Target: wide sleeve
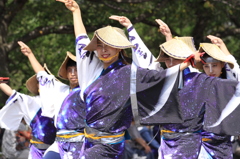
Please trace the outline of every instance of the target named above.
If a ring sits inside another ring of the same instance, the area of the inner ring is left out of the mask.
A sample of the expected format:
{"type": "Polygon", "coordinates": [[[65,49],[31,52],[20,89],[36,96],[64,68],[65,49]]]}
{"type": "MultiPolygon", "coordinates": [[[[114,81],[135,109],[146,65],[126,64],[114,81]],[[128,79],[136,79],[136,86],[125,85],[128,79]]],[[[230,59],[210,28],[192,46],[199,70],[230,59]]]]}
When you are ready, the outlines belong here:
{"type": "Polygon", "coordinates": [[[31,121],[34,117],[41,106],[38,98],[37,97],[33,97],[23,94],[14,91],[7,101],[6,105],[1,109],[0,114],[0,119],[1,127],[7,129],[13,130],[17,130],[22,119],[23,117],[28,125],[29,125],[31,121]]]}
{"type": "Polygon", "coordinates": [[[77,67],[79,84],[81,87],[81,97],[83,100],[83,94],[85,89],[95,80],[99,77],[103,69],[103,64],[97,57],[95,52],[90,52],[82,49],[90,42],[90,41],[87,35],[85,34],[81,34],[83,35],[79,35],[76,39],[76,49],[77,67]]]}
{"type": "Polygon", "coordinates": [[[233,135],[239,135],[240,133],[239,115],[240,113],[240,84],[238,81],[232,80],[222,79],[216,78],[210,79],[212,78],[208,78],[205,83],[206,83],[205,87],[209,89],[209,93],[208,93],[205,107],[204,126],[204,130],[218,134],[233,135]]]}
{"type": "Polygon", "coordinates": [[[61,105],[66,96],[68,95],[69,91],[69,86],[59,81],[55,78],[55,76],[47,74],[45,71],[40,71],[37,75],[37,79],[39,82],[39,87],[40,93],[39,91],[41,101],[42,103],[42,116],[47,116],[45,117],[53,118],[59,111],[61,107],[61,105]]]}
{"type": "Polygon", "coordinates": [[[156,70],[160,70],[162,69],[159,62],[155,62],[156,60],[156,59],[152,54],[151,52],[147,47],[138,34],[133,26],[129,26],[127,30],[128,30],[129,38],[130,42],[136,47],[134,48],[132,48],[132,57],[133,61],[136,65],[140,67],[145,68],[156,70]]]}
{"type": "Polygon", "coordinates": [[[236,59],[233,57],[235,56],[229,55],[227,56],[228,60],[232,61],[234,63],[234,67],[231,69],[229,65],[227,63],[226,66],[227,78],[230,79],[237,79],[235,80],[240,81],[240,69],[239,64],[238,64],[236,59]]]}
{"type": "MultiPolygon", "coordinates": [[[[182,123],[181,111],[178,102],[177,93],[178,95],[179,73],[179,65],[178,65],[171,68],[164,70],[159,71],[140,68],[138,67],[136,70],[136,77],[133,76],[134,68],[132,65],[131,78],[131,84],[130,89],[131,103],[134,117],[139,117],[140,123],[144,125],[148,125],[164,123],[182,123]]],[[[139,119],[135,119],[135,121],[139,119]]]]}

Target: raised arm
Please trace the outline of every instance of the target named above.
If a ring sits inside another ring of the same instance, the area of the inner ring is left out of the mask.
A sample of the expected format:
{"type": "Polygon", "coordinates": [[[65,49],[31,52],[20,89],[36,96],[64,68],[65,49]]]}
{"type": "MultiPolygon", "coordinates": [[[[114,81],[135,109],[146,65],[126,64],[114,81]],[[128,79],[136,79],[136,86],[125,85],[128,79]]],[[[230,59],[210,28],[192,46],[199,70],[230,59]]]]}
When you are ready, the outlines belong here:
{"type": "Polygon", "coordinates": [[[172,34],[170,29],[166,23],[164,23],[161,19],[157,19],[155,20],[159,25],[159,30],[165,37],[167,42],[168,41],[172,39],[172,34]]]}
{"type": "Polygon", "coordinates": [[[211,40],[212,43],[217,45],[226,55],[231,55],[231,54],[227,48],[225,44],[221,38],[211,35],[208,35],[207,38],[211,40]]]}
{"type": "Polygon", "coordinates": [[[12,88],[8,85],[4,83],[0,83],[0,88],[7,96],[11,96],[13,92],[12,88]]]}
{"type": "Polygon", "coordinates": [[[80,8],[78,4],[77,5],[76,1],[72,0],[55,0],[63,3],[64,3],[67,8],[68,9],[73,13],[73,17],[74,27],[75,36],[77,37],[81,34],[86,34],[86,30],[82,20],[80,8]]]}
{"type": "Polygon", "coordinates": [[[40,63],[38,61],[32,51],[26,44],[21,41],[18,41],[18,45],[19,44],[21,48],[21,52],[26,56],[27,56],[30,62],[35,73],[37,73],[41,71],[44,71],[44,69],[40,63]]]}
{"type": "Polygon", "coordinates": [[[108,18],[114,20],[119,21],[120,24],[127,28],[131,26],[133,24],[131,22],[127,17],[115,15],[113,15],[108,18]]]}
{"type": "Polygon", "coordinates": [[[156,60],[156,59],[152,54],[140,37],[137,32],[132,25],[131,21],[126,17],[122,16],[113,15],[108,18],[114,20],[119,21],[120,24],[127,28],[129,36],[129,39],[134,46],[135,44],[135,48],[132,48],[132,57],[133,61],[136,65],[140,67],[145,68],[156,70],[160,70],[161,69],[160,64],[159,62],[155,62],[156,60]]]}
{"type": "Polygon", "coordinates": [[[83,100],[83,94],[85,89],[101,74],[103,68],[102,63],[95,54],[94,52],[88,52],[82,49],[90,42],[90,40],[86,34],[86,30],[82,20],[81,11],[79,6],[75,1],[71,0],[56,0],[63,3],[64,3],[67,8],[73,13],[74,28],[76,39],[76,50],[77,64],[78,78],[79,84],[81,88],[81,97],[83,100]]]}

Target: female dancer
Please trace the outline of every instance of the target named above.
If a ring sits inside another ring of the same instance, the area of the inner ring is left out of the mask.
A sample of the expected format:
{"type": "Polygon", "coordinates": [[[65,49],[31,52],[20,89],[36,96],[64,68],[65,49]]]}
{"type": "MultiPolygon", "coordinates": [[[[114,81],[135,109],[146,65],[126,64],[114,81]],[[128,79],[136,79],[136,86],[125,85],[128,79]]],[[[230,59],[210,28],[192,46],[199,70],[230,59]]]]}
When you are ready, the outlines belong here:
{"type": "MultiPolygon", "coordinates": [[[[161,132],[162,136],[161,140],[161,144],[159,148],[159,158],[169,158],[167,157],[176,158],[180,158],[184,156],[186,158],[197,158],[201,145],[201,137],[200,133],[191,133],[196,132],[201,128],[201,124],[198,124],[199,120],[189,120],[196,116],[187,116],[188,120],[181,123],[176,124],[168,123],[161,124],[161,132]]],[[[165,23],[159,19],[155,20],[159,23],[161,32],[165,35],[167,42],[160,45],[160,53],[156,61],[164,62],[168,69],[169,68],[183,62],[188,57],[195,52],[195,49],[192,37],[182,37],[172,39],[171,31],[165,23]]],[[[128,18],[121,16],[111,16],[110,19],[117,20],[124,26],[127,28],[130,40],[135,46],[138,46],[132,55],[135,56],[135,60],[139,65],[141,67],[145,67],[151,64],[147,58],[152,58],[152,54],[147,48],[139,36],[128,18]],[[138,53],[145,53],[145,58],[138,53]]],[[[186,78],[188,73],[192,72],[195,70],[191,67],[185,69],[181,74],[179,85],[179,91],[184,86],[184,82],[190,79],[191,77],[186,78]]],[[[151,68],[152,67],[146,67],[151,68]]],[[[188,106],[191,107],[191,105],[188,106]]]]}
{"type": "MultiPolygon", "coordinates": [[[[79,75],[79,82],[82,88],[81,95],[86,104],[86,121],[84,151],[82,152],[81,157],[89,159],[100,158],[121,158],[124,146],[124,132],[129,127],[132,120],[132,113],[129,100],[130,98],[130,77],[137,77],[136,79],[132,78],[132,81],[136,80],[137,86],[131,90],[134,99],[138,91],[138,106],[146,106],[139,109],[141,117],[146,117],[141,119],[141,123],[151,123],[160,118],[164,114],[165,118],[161,118],[161,122],[181,122],[179,111],[172,111],[178,105],[170,105],[167,100],[173,97],[166,98],[170,95],[172,89],[176,91],[178,86],[174,84],[178,73],[178,66],[168,70],[159,72],[154,70],[150,71],[145,69],[137,68],[133,65],[126,65],[123,49],[134,47],[127,39],[123,32],[123,30],[109,26],[100,29],[95,32],[95,35],[91,42],[87,36],[86,31],[81,19],[80,13],[80,9],[75,1],[67,1],[61,0],[61,2],[65,3],[66,7],[73,12],[74,20],[74,24],[76,39],[77,62],[79,75]],[[138,72],[131,72],[131,66],[138,72]],[[158,102],[160,97],[164,102],[159,103],[158,102]],[[172,81],[163,86],[164,81],[168,82],[172,81]],[[158,103],[159,104],[154,111],[154,106],[158,103]],[[163,111],[158,111],[165,105],[168,105],[161,110],[163,111]],[[97,52],[98,56],[93,52],[95,49],[97,52]]],[[[135,104],[132,99],[132,105],[135,104]]],[[[187,65],[185,62],[183,65],[187,65]]]]}
{"type": "MultiPolygon", "coordinates": [[[[43,115],[51,117],[55,116],[54,120],[57,131],[56,139],[54,144],[48,149],[44,157],[45,159],[49,158],[53,158],[55,153],[59,151],[61,158],[78,158],[82,145],[84,137],[83,132],[85,125],[84,121],[85,117],[85,106],[81,99],[75,97],[79,97],[80,92],[80,88],[78,84],[76,64],[76,57],[69,52],[67,52],[67,55],[60,68],[58,74],[61,78],[70,81],[70,87],[62,84],[54,80],[52,76],[47,75],[46,73],[41,71],[40,67],[38,62],[34,62],[33,58],[29,58],[31,64],[33,68],[38,73],[38,79],[41,84],[40,87],[41,92],[40,93],[41,98],[44,104],[44,111],[43,115]]],[[[28,53],[23,52],[27,56],[34,56],[30,48],[26,44],[20,43],[28,49],[28,53]]]]}
{"type": "Polygon", "coordinates": [[[27,80],[26,85],[29,91],[35,95],[34,97],[17,92],[7,85],[8,84],[2,83],[0,84],[0,88],[5,94],[9,96],[5,106],[1,109],[0,114],[1,127],[12,130],[17,130],[18,127],[23,117],[26,122],[32,129],[32,136],[30,148],[29,159],[42,159],[43,155],[46,150],[54,141],[56,134],[56,130],[52,119],[41,115],[42,111],[42,102],[39,95],[38,88],[38,82],[35,75],[27,80]]]}
{"type": "MultiPolygon", "coordinates": [[[[159,150],[159,158],[165,158],[171,154],[175,157],[178,158],[183,156],[189,158],[203,157],[207,159],[208,155],[201,153],[199,154],[200,149],[201,145],[201,136],[207,137],[206,132],[201,132],[201,121],[204,114],[199,114],[199,120],[189,120],[181,124],[162,124],[162,139],[161,146],[159,150]],[[176,131],[182,131],[177,135],[176,131]],[[195,132],[194,135],[189,132],[195,132]],[[195,141],[194,147],[192,142],[195,141]],[[193,150],[198,150],[197,153],[193,150]],[[185,151],[189,149],[191,151],[185,151]]],[[[160,30],[166,37],[167,42],[160,45],[161,51],[157,61],[164,62],[168,68],[177,64],[177,63],[181,63],[183,56],[186,51],[183,51],[183,43],[177,50],[176,48],[180,45],[176,42],[182,39],[177,39],[175,43],[170,41],[172,41],[171,31],[165,23],[159,19],[155,20],[160,24],[160,30]],[[174,46],[173,50],[170,46],[174,46]]],[[[122,25],[128,28],[130,39],[135,46],[141,46],[135,52],[134,56],[136,56],[135,59],[140,66],[145,67],[148,63],[149,60],[145,58],[152,56],[141,39],[137,34],[130,21],[125,17],[115,16],[111,16],[110,19],[118,20],[122,25]],[[144,54],[144,57],[139,55],[139,53],[144,54]]],[[[232,154],[231,151],[231,147],[229,147],[229,143],[224,136],[221,136],[224,140],[218,141],[220,142],[215,142],[215,147],[209,144],[209,139],[207,141],[210,146],[208,146],[208,149],[212,148],[211,155],[216,157],[223,156],[226,158],[231,158],[232,154]],[[224,145],[224,142],[228,144],[224,145]],[[219,149],[223,148],[223,150],[219,149]]],[[[193,74],[186,76],[189,72],[185,69],[183,76],[186,82],[193,74]]],[[[220,45],[221,49],[228,51],[225,47],[220,45]]],[[[190,44],[191,40],[189,43],[185,40],[184,42],[190,44]]],[[[222,68],[220,66],[219,75],[222,68]]],[[[195,45],[187,45],[191,47],[190,48],[195,45]]],[[[212,41],[216,41],[216,39],[212,39],[212,41]]],[[[213,136],[212,132],[209,136],[213,136]]],[[[215,137],[215,141],[218,139],[215,137]]],[[[206,141],[204,139],[203,143],[206,141]]],[[[218,138],[220,139],[220,135],[218,138]]],[[[187,56],[184,57],[187,58],[187,56]]]]}
{"type": "MultiPolygon", "coordinates": [[[[201,55],[202,57],[201,58],[204,63],[197,63],[197,65],[198,69],[203,70],[208,76],[217,77],[223,79],[231,79],[239,81],[240,79],[240,71],[239,66],[236,61],[234,57],[231,55],[223,41],[219,38],[211,35],[207,36],[210,40],[211,40],[213,44],[209,43],[201,43],[200,46],[199,51],[201,52],[205,52],[201,55]]],[[[218,134],[204,131],[201,132],[202,138],[202,145],[201,154],[209,157],[210,158],[229,158],[229,159],[233,158],[232,149],[231,136],[222,134],[218,134]]]]}
{"type": "MultiPolygon", "coordinates": [[[[169,71],[178,70],[178,66],[162,71],[148,70],[134,67],[134,64],[126,66],[123,62],[125,58],[121,49],[133,47],[133,45],[127,41],[121,29],[109,26],[96,30],[90,44],[80,14],[80,10],[76,2],[71,0],[60,0],[73,12],[74,20],[74,24],[76,39],[76,49],[78,70],[80,74],[79,82],[82,88],[81,95],[86,104],[86,122],[85,135],[86,139],[84,145],[85,151],[82,152],[81,157],[86,158],[121,158],[123,150],[124,140],[123,136],[125,131],[129,126],[132,117],[130,107],[126,104],[132,95],[132,106],[137,102],[139,107],[140,123],[145,124],[174,123],[182,122],[181,117],[185,120],[188,118],[192,118],[196,119],[205,103],[200,98],[196,98],[198,107],[194,108],[192,113],[185,113],[190,111],[186,109],[185,104],[192,105],[196,97],[203,96],[203,99],[217,100],[219,96],[215,97],[215,94],[211,94],[212,90],[223,89],[226,85],[228,88],[228,93],[232,96],[236,90],[237,82],[229,81],[221,81],[217,79],[210,80],[203,74],[194,77],[188,84],[180,94],[178,91],[178,84],[175,83],[178,73],[171,73],[171,78],[167,79],[169,71]],[[210,82],[214,82],[210,90],[200,89],[202,84],[202,88],[206,87],[210,82]],[[193,90],[193,85],[196,85],[194,97],[189,90],[193,90]],[[98,56],[93,52],[95,49],[98,56]],[[181,98],[176,97],[177,93],[181,98]],[[216,87],[221,83],[221,87],[216,87]],[[192,97],[190,101],[187,97],[192,97]],[[197,85],[199,82],[200,86],[197,85]]],[[[204,125],[206,129],[218,119],[219,112],[215,118],[209,118],[208,123],[204,125]]],[[[185,65],[181,63],[180,67],[182,69],[186,67],[181,67],[185,65]]],[[[209,101],[205,105],[209,107],[209,101]]],[[[230,100],[228,98],[223,101],[230,100]]],[[[213,129],[219,130],[214,127],[213,129]]]]}

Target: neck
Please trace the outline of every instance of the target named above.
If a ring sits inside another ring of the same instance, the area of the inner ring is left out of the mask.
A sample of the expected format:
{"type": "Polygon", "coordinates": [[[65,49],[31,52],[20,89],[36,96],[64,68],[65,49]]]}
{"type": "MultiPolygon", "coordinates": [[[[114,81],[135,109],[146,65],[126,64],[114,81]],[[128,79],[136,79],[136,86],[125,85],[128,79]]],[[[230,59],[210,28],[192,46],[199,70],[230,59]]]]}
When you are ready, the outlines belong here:
{"type": "Polygon", "coordinates": [[[70,82],[70,91],[74,88],[78,86],[78,84],[71,84],[70,82]]]}
{"type": "Polygon", "coordinates": [[[104,63],[103,67],[104,69],[104,70],[111,65],[109,64],[104,63]]]}

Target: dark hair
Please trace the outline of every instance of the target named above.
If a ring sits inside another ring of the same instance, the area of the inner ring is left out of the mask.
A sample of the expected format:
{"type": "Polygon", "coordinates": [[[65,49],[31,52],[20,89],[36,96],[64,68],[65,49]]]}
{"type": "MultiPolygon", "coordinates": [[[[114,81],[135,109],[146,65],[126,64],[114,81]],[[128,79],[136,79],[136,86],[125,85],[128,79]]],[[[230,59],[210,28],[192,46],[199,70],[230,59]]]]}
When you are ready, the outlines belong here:
{"type": "Polygon", "coordinates": [[[75,66],[76,66],[76,62],[74,60],[70,59],[68,59],[66,66],[66,70],[68,67],[75,66]]]}
{"type": "MultiPolygon", "coordinates": [[[[221,71],[221,76],[220,74],[219,78],[226,79],[227,79],[226,66],[226,64],[225,64],[221,71]]],[[[204,54],[202,58],[204,60],[209,57],[214,58],[208,55],[209,54],[204,54]]],[[[221,61],[220,61],[218,62],[225,63],[221,61]]],[[[203,64],[202,63],[202,65],[203,65],[203,64]]]]}
{"type": "Polygon", "coordinates": [[[128,57],[125,51],[126,50],[121,50],[119,54],[119,59],[123,59],[123,63],[126,64],[131,64],[132,63],[132,59],[128,57]]]}
{"type": "Polygon", "coordinates": [[[222,72],[219,78],[226,79],[227,79],[226,65],[225,63],[225,65],[222,69],[222,72]]]}

